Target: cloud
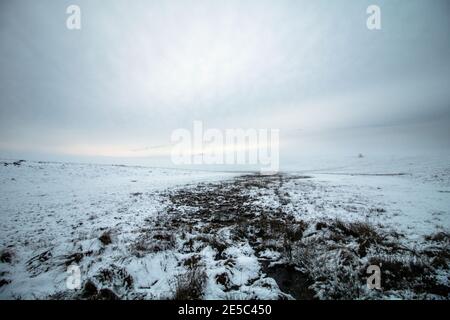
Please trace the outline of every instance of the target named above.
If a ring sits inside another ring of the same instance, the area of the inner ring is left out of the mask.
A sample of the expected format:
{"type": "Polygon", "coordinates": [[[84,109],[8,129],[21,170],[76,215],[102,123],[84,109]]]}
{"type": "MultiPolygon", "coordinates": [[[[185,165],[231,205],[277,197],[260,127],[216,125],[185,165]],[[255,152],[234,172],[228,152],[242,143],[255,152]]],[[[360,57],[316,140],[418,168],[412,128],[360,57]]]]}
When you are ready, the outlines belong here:
{"type": "MultiPolygon", "coordinates": [[[[358,131],[376,126],[398,126],[449,118],[449,97],[447,88],[450,71],[449,9],[447,0],[430,2],[421,0],[404,2],[378,1],[382,11],[382,30],[373,32],[366,29],[366,9],[370,1],[349,1],[331,4],[327,1],[172,1],[168,2],[158,1],[77,1],[82,11],[82,31],[70,31],[65,28],[66,8],[71,1],[2,1],[0,13],[0,97],[0,147],[1,151],[40,152],[119,156],[133,156],[152,153],[145,149],[152,145],[168,145],[171,132],[178,128],[190,128],[193,120],[203,120],[209,127],[226,128],[254,127],[277,128],[288,133],[300,128],[304,130],[303,139],[311,132],[320,135],[338,129],[358,131]]],[[[410,133],[427,146],[436,142],[436,148],[443,148],[436,136],[426,130],[410,133]]],[[[316,148],[322,148],[320,139],[313,139],[316,148]]],[[[372,131],[371,141],[380,134],[372,131]]],[[[439,121],[442,127],[450,123],[439,121]]],[[[351,134],[347,142],[352,145],[351,134]]],[[[419,144],[408,148],[420,148],[419,144]]]]}

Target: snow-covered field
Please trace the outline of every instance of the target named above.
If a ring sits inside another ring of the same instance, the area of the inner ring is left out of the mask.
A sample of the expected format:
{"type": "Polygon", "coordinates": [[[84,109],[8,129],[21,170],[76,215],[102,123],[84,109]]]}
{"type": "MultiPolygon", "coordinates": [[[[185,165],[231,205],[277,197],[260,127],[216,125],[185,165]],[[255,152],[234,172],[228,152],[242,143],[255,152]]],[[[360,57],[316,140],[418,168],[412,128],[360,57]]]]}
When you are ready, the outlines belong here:
{"type": "Polygon", "coordinates": [[[30,162],[14,163],[8,160],[0,162],[0,298],[13,299],[60,299],[83,298],[159,299],[188,298],[218,299],[343,298],[448,298],[449,289],[450,169],[449,158],[426,162],[422,159],[409,159],[399,162],[373,162],[364,158],[343,166],[310,168],[269,177],[231,173],[85,164],[30,162]],[[381,263],[383,291],[369,290],[365,283],[367,265],[381,263]],[[71,265],[79,266],[81,273],[81,288],[73,291],[67,288],[67,268],[71,265]]]}

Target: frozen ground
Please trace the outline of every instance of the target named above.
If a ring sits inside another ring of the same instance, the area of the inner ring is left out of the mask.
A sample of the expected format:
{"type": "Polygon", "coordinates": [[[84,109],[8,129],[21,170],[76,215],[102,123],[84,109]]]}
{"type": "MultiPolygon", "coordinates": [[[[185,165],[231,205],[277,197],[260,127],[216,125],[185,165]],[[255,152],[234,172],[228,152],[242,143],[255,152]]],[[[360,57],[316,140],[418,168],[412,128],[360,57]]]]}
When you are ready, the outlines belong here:
{"type": "Polygon", "coordinates": [[[340,166],[318,166],[269,177],[226,173],[136,167],[28,162],[16,163],[9,161],[0,162],[0,298],[15,299],[51,298],[192,299],[198,298],[211,299],[311,299],[448,298],[449,291],[450,165],[449,159],[425,160],[413,158],[400,161],[376,162],[365,159],[355,159],[340,166]],[[369,290],[366,285],[366,269],[371,264],[381,264],[383,291],[369,290]],[[81,269],[81,290],[69,290],[66,285],[67,267],[74,264],[81,269]]]}

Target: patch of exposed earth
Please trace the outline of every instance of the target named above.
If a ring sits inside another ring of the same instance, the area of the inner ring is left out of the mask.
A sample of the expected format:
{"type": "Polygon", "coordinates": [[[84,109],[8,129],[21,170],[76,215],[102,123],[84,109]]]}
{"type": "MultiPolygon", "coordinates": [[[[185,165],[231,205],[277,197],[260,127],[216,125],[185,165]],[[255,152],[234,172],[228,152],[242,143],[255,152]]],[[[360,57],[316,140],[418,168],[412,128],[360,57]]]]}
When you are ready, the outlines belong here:
{"type": "Polygon", "coordinates": [[[264,298],[260,290],[267,289],[267,298],[321,299],[356,299],[396,297],[401,298],[447,298],[450,292],[448,284],[449,234],[444,232],[429,236],[420,243],[411,243],[391,226],[368,221],[367,215],[371,214],[378,217],[386,212],[379,207],[349,205],[356,199],[349,199],[349,203],[334,203],[350,214],[356,212],[361,214],[359,219],[342,219],[325,215],[311,218],[292,203],[289,191],[295,185],[312,186],[304,183],[311,177],[295,175],[280,175],[270,176],[246,175],[227,182],[200,185],[167,193],[167,213],[156,222],[150,232],[142,234],[135,247],[136,254],[145,254],[146,249],[159,250],[173,249],[186,255],[183,263],[191,274],[190,278],[199,278],[199,283],[193,284],[180,281],[176,289],[184,292],[177,298],[200,299],[212,293],[196,289],[193,294],[189,293],[189,285],[204,288],[202,281],[213,281],[222,293],[229,297],[239,297],[245,292],[244,298],[264,298]],[[379,265],[382,271],[382,290],[372,290],[367,287],[367,269],[371,265],[379,265]],[[212,254],[205,255],[205,250],[212,250],[212,254]]]}
{"type": "MultiPolygon", "coordinates": [[[[61,289],[50,295],[38,295],[39,298],[116,299],[379,299],[388,298],[449,299],[449,277],[450,237],[447,231],[440,231],[412,241],[385,218],[392,214],[379,203],[374,203],[357,192],[351,193],[341,191],[339,186],[322,185],[306,176],[281,174],[272,176],[248,175],[218,182],[204,183],[168,189],[162,193],[130,192],[126,211],[133,213],[126,217],[121,210],[114,218],[124,221],[86,232],[86,238],[78,236],[70,247],[53,245],[28,258],[21,264],[13,246],[2,250],[0,287],[14,287],[15,283],[8,273],[27,274],[30,278],[41,279],[37,283],[51,280],[60,283],[66,278],[66,268],[74,264],[80,266],[83,273],[81,289],[75,291],[61,289]],[[382,288],[378,290],[367,288],[367,268],[371,265],[380,266],[382,288]],[[157,202],[156,213],[145,215],[145,204],[157,202]],[[91,233],[97,233],[94,239],[89,238],[91,233]]],[[[83,221],[85,226],[96,221],[94,216],[93,221],[83,221]]]]}

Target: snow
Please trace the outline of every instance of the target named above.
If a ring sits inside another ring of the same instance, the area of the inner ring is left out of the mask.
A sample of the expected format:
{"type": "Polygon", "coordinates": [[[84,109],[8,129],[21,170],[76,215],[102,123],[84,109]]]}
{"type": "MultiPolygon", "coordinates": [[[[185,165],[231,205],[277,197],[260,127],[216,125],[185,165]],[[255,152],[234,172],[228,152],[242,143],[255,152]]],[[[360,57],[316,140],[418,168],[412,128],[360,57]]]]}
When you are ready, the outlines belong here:
{"type": "MultiPolygon", "coordinates": [[[[124,299],[168,299],[173,298],[177,277],[187,272],[185,261],[199,254],[207,276],[204,299],[264,299],[293,298],[288,293],[282,292],[274,279],[267,275],[261,266],[261,260],[268,261],[271,266],[284,260],[281,253],[271,248],[256,252],[248,242],[232,242],[231,229],[226,226],[213,234],[227,244],[221,259],[217,259],[217,250],[212,245],[196,243],[194,253],[181,250],[185,241],[201,235],[194,230],[183,235],[160,229],[162,240],[145,236],[159,230],[158,223],[166,221],[169,204],[167,195],[182,190],[204,189],[236,178],[238,174],[234,173],[123,166],[40,162],[24,162],[17,166],[6,160],[0,163],[0,250],[12,253],[11,262],[0,262],[0,278],[7,281],[0,289],[0,299],[68,298],[73,297],[66,286],[68,264],[75,263],[81,268],[82,282],[93,280],[99,288],[113,288],[115,293],[124,299]],[[225,274],[230,283],[228,289],[216,282],[216,278],[225,274]],[[105,245],[98,238],[109,231],[112,245],[105,245]],[[147,252],[134,248],[140,243],[145,243],[147,252]],[[133,279],[131,288],[126,288],[127,275],[133,279]],[[99,280],[106,271],[114,275],[99,280]],[[76,254],[82,254],[82,259],[76,259],[76,254]]],[[[338,165],[318,164],[309,167],[295,168],[282,179],[274,178],[269,187],[248,187],[241,192],[249,197],[249,205],[275,212],[279,210],[293,215],[295,219],[310,223],[303,236],[314,236],[316,230],[312,227],[319,221],[338,219],[345,221],[365,221],[406,234],[405,241],[420,246],[424,236],[434,232],[450,230],[450,160],[444,157],[426,161],[422,158],[392,159],[384,162],[368,158],[356,159],[338,165]]],[[[338,251],[316,259],[322,261],[324,268],[338,262],[338,251]]],[[[187,204],[178,206],[177,210],[186,214],[197,215],[198,207],[187,204]]],[[[449,273],[442,269],[438,274],[441,283],[449,285],[449,273]]],[[[326,297],[325,288],[318,288],[319,297],[326,297]]],[[[390,293],[383,298],[399,296],[390,293]]],[[[356,250],[349,244],[347,250],[356,250]]]]}
{"type": "MultiPolygon", "coordinates": [[[[236,175],[228,173],[151,168],[81,164],[25,162],[19,166],[9,165],[0,165],[0,248],[11,248],[14,253],[14,268],[2,262],[0,269],[14,285],[0,287],[0,298],[33,298],[44,297],[56,292],[65,290],[66,271],[65,256],[77,252],[93,251],[92,255],[101,254],[102,261],[96,261],[92,258],[80,267],[89,268],[87,276],[95,274],[104,265],[117,263],[116,259],[126,256],[126,246],[135,239],[139,229],[144,225],[146,219],[157,219],[158,214],[164,206],[160,201],[158,193],[169,188],[175,188],[207,181],[217,181],[230,178],[236,175]],[[38,262],[36,275],[30,275],[26,263],[29,259],[50,249],[52,256],[49,260],[50,270],[46,271],[46,262],[38,262]],[[115,248],[104,248],[98,239],[102,232],[110,229],[115,230],[112,236],[119,245],[115,248]]],[[[145,287],[157,279],[164,283],[164,278],[172,277],[165,270],[173,269],[177,262],[175,257],[159,253],[151,259],[147,257],[138,261],[127,258],[120,263],[129,265],[129,271],[137,280],[137,287],[145,287]],[[142,270],[152,270],[150,276],[142,270]]],[[[162,290],[155,290],[161,298],[170,291],[166,280],[162,290]]]]}
{"type": "MultiPolygon", "coordinates": [[[[429,234],[437,229],[450,230],[450,156],[432,157],[423,157],[388,158],[384,159],[364,159],[353,158],[333,169],[310,169],[306,173],[313,175],[311,192],[317,192],[317,196],[322,199],[324,206],[344,197],[348,205],[361,206],[365,207],[370,203],[386,210],[387,214],[378,213],[383,222],[393,225],[414,238],[429,234]]],[[[341,215],[343,212],[328,207],[326,213],[332,215],[341,215]]],[[[373,218],[373,213],[367,218],[373,218]]],[[[326,167],[326,163],[321,165],[326,167]]]]}

